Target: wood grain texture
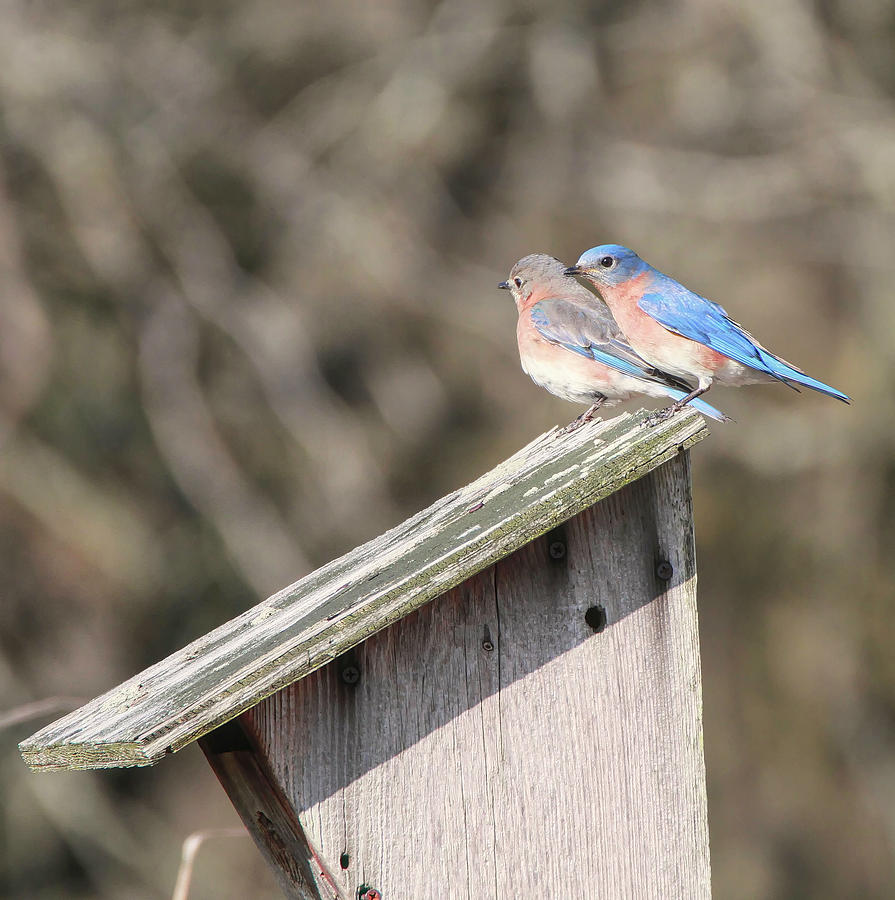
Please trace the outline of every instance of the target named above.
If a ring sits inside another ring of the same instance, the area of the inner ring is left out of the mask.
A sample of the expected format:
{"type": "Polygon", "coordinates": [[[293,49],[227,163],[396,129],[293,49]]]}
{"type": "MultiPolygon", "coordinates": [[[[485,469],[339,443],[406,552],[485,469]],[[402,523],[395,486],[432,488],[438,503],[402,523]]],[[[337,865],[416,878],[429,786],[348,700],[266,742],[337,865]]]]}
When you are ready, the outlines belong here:
{"type": "Polygon", "coordinates": [[[378,888],[388,900],[440,897],[492,900],[509,897],[709,898],[710,886],[694,553],[688,455],[683,454],[364,642],[352,655],[361,679],[354,687],[344,684],[336,662],[268,698],[239,719],[297,812],[307,834],[351,897],[362,882],[378,888]],[[586,610],[598,604],[606,610],[606,628],[597,634],[585,623],[586,610]],[[661,562],[672,564],[670,581],[656,576],[661,562]]]}
{"type": "Polygon", "coordinates": [[[236,723],[231,722],[200,740],[200,745],[209,763],[277,879],[280,887],[286,897],[298,900],[347,900],[312,847],[294,812],[261,758],[257,755],[236,723]]]}
{"type": "Polygon", "coordinates": [[[705,435],[705,421],[689,408],[652,428],[643,426],[648,413],[625,414],[605,422],[594,422],[568,434],[558,429],[548,432],[470,485],[453,493],[390,531],[330,563],[76,711],[42,729],[19,746],[26,763],[34,769],[72,769],[151,764],[202,736],[281,688],[301,678],[541,534],[660,465],[705,435]]]}

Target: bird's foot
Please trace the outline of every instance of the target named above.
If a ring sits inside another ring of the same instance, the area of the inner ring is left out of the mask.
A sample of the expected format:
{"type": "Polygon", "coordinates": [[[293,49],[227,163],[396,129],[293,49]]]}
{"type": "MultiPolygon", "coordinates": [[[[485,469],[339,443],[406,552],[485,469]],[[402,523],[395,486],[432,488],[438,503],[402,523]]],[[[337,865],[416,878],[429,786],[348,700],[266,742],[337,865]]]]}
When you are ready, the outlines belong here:
{"type": "Polygon", "coordinates": [[[579,416],[565,427],[564,432],[569,433],[573,431],[596,418],[596,412],[600,407],[602,403],[595,403],[579,416]]]}
{"type": "Polygon", "coordinates": [[[680,411],[684,406],[676,403],[668,407],[657,411],[644,420],[645,427],[653,427],[670,418],[676,413],[680,411]]]}
{"type": "Polygon", "coordinates": [[[707,392],[711,386],[711,381],[704,384],[700,381],[700,386],[665,409],[657,412],[644,421],[647,427],[653,427],[660,422],[664,421],[687,406],[691,401],[707,392]]]}

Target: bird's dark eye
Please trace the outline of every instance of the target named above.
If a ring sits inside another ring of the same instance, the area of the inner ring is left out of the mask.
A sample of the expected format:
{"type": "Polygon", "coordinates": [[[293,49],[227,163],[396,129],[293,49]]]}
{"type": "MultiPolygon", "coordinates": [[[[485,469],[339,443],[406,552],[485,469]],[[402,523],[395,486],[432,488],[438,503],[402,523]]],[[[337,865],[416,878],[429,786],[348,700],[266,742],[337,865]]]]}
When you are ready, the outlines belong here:
{"type": "Polygon", "coordinates": [[[606,256],[602,257],[599,261],[599,265],[607,269],[612,268],[615,263],[615,259],[611,256],[606,256]]]}
{"type": "Polygon", "coordinates": [[[513,279],[515,286],[520,290],[523,285],[523,279],[522,279],[518,276],[513,279]]]}

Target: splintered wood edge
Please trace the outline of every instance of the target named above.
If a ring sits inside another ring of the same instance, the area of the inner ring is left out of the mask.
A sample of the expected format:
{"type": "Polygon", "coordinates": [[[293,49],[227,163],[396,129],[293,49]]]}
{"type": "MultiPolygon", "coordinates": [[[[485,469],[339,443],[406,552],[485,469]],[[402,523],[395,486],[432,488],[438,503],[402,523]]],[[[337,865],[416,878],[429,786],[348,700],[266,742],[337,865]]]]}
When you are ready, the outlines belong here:
{"type": "Polygon", "coordinates": [[[98,698],[42,729],[18,745],[28,767],[40,771],[151,765],[205,735],[277,691],[303,677],[483,569],[669,460],[709,434],[703,417],[688,409],[650,428],[642,427],[650,413],[642,410],[603,422],[598,420],[569,433],[557,428],[544,434],[465,488],[456,491],[384,534],[324,566],[98,698]],[[222,675],[204,659],[229,641],[235,645],[230,663],[240,665],[222,675]],[[338,608],[344,596],[362,593],[365,583],[388,575],[381,589],[338,608]],[[283,631],[271,633],[269,618],[283,631]],[[254,636],[265,627],[264,644],[254,636]],[[440,546],[435,538],[443,534],[447,540],[440,546]]]}

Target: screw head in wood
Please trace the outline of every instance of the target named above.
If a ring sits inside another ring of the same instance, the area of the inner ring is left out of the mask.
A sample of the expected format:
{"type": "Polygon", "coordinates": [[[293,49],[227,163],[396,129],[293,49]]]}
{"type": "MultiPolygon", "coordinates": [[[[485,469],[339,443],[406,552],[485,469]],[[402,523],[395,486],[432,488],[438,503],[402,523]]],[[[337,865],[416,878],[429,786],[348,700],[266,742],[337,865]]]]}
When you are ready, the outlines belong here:
{"type": "Polygon", "coordinates": [[[670,562],[666,561],[660,561],[656,567],[656,574],[658,578],[664,581],[669,581],[675,572],[670,562]]]}
{"type": "Polygon", "coordinates": [[[360,679],[360,671],[358,667],[354,665],[347,665],[340,670],[340,677],[343,683],[350,685],[354,685],[358,683],[360,679]]]}
{"type": "Polygon", "coordinates": [[[548,549],[549,554],[552,559],[557,560],[563,559],[566,555],[566,543],[556,540],[550,543],[548,549]]]}
{"type": "Polygon", "coordinates": [[[380,892],[375,888],[371,888],[366,885],[361,885],[357,891],[357,896],[358,900],[381,900],[382,896],[380,892]]]}

